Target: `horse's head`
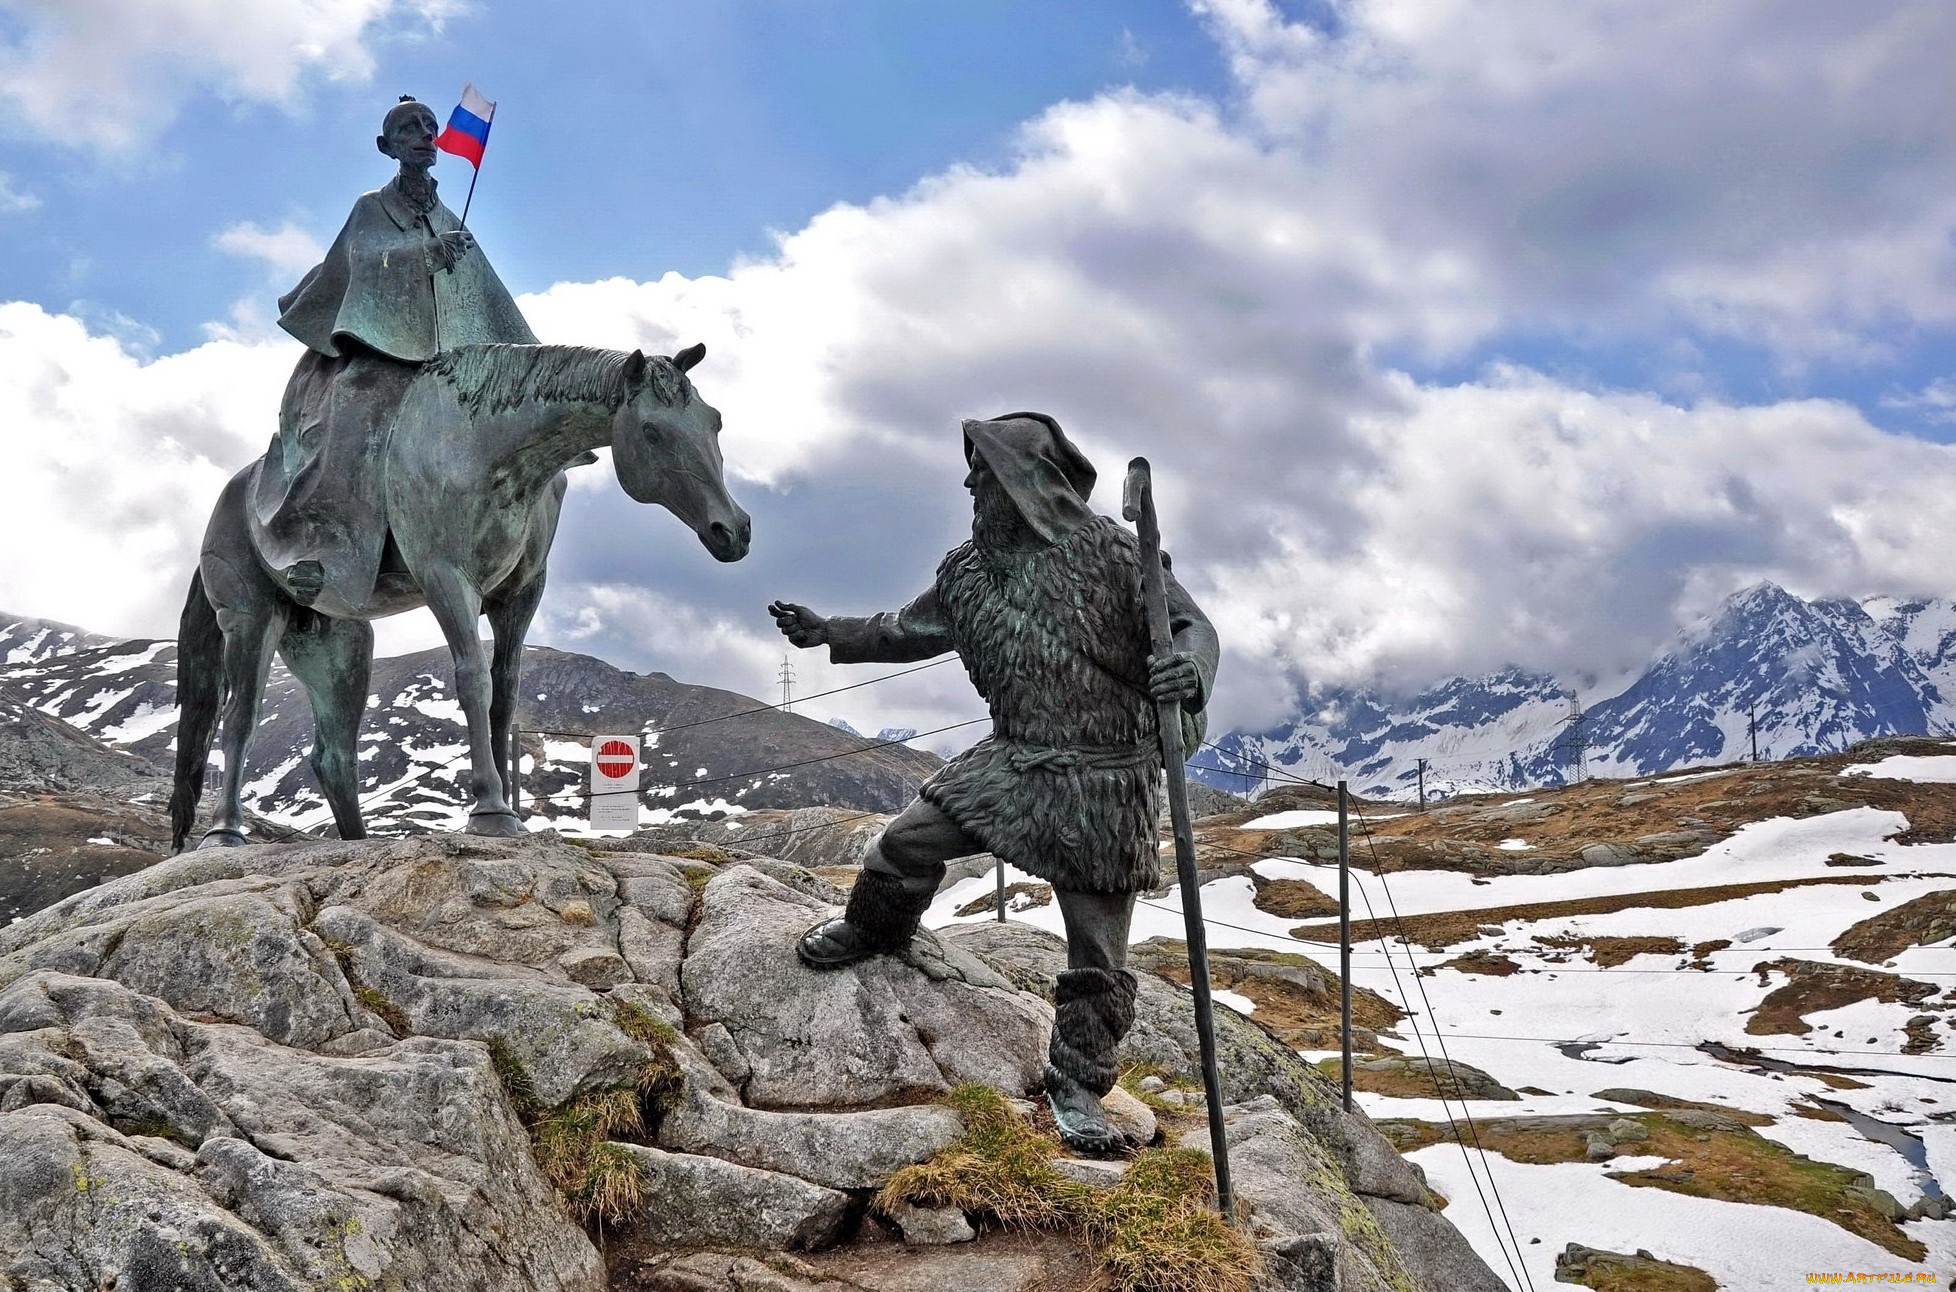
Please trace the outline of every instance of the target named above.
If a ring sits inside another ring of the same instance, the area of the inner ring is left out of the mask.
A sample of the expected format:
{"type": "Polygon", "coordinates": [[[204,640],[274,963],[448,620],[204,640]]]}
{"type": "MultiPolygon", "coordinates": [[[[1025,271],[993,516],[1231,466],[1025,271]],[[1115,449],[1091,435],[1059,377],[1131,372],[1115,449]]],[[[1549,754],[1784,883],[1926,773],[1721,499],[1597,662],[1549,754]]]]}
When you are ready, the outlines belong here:
{"type": "Polygon", "coordinates": [[[613,461],[621,487],[635,501],[662,505],[693,530],[710,553],[723,563],[740,560],[750,549],[751,517],[730,498],[723,481],[723,461],[718,441],[722,415],[700,397],[685,374],[703,358],[706,347],[696,344],[669,359],[635,352],[626,363],[627,396],[615,415],[612,430],[613,461]]]}

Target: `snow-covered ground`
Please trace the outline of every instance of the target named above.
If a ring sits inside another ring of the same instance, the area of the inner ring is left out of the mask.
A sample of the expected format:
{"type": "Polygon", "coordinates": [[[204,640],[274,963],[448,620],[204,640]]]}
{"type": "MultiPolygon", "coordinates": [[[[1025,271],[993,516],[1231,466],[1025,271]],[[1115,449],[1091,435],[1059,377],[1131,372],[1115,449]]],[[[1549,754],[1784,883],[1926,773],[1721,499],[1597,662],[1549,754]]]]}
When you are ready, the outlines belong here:
{"type": "MultiPolygon", "coordinates": [[[[1484,879],[1443,871],[1393,872],[1388,883],[1356,871],[1357,917],[1449,911],[1767,881],[1852,877],[1853,882],[1805,886],[1698,906],[1507,922],[1491,934],[1435,952],[1379,940],[1354,948],[1354,982],[1408,1009],[1398,1043],[1405,1053],[1443,1056],[1485,1070],[1507,1087],[1549,1091],[1517,1101],[1472,1101],[1464,1111],[1477,1117],[1634,1110],[1593,1097],[1600,1088],[1637,1088],[1774,1116],[1759,1133],[1809,1157],[1864,1171],[1906,1206],[1931,1191],[1956,1192],[1956,1036],[1940,1015],[1941,1048],[1929,1055],[1903,1055],[1904,1025],[1922,1006],[1869,1001],[1808,1015],[1807,1035],[1749,1035],[1749,1015],[1786,977],[1754,966],[1784,958],[1846,964],[1828,946],[1848,926],[1923,894],[1956,887],[1956,844],[1903,846],[1888,840],[1908,826],[1902,814],[1861,807],[1812,818],[1759,821],[1698,857],[1663,863],[1484,879]],[[1708,971],[1687,966],[1688,955],[1643,955],[1607,970],[1532,940],[1560,935],[1674,937],[1686,946],[1726,939],[1734,945],[1707,954],[1708,971]],[[1923,1141],[1928,1170],[1845,1122],[1805,1119],[1791,1110],[1818,1097],[1889,1124],[1923,1141]],[[1413,972],[1476,950],[1501,952],[1522,967],[1514,976],[1413,972]],[[1697,1048],[1705,1041],[1759,1051],[1796,1069],[1770,1073],[1719,1060],[1697,1048]],[[1867,1088],[1836,1090],[1802,1068],[1840,1068],[1867,1088]],[[1849,871],[1825,863],[1836,852],[1871,858],[1879,864],[1849,871]]],[[[1693,1198],[1611,1180],[1621,1163],[1531,1166],[1441,1143],[1411,1155],[1452,1203],[1446,1214],[1504,1279],[1518,1260],[1537,1289],[1552,1285],[1554,1256],[1569,1242],[1624,1252],[1646,1247],[1659,1257],[1703,1268],[1728,1289],[1793,1287],[1818,1272],[1931,1273],[1956,1280],[1956,1220],[1907,1222],[1903,1229],[1930,1250],[1915,1266],[1828,1221],[1786,1209],[1693,1198]],[[1478,1175],[1494,1216],[1485,1215],[1470,1173],[1478,1175]]],[[[1302,943],[1288,933],[1299,922],[1257,910],[1251,880],[1236,876],[1204,885],[1201,899],[1211,947],[1300,951],[1336,970],[1337,945],[1302,943]]],[[[1908,949],[1880,968],[1937,985],[1932,1004],[1956,1000],[1956,950],[1948,943],[1908,949]]],[[[1132,939],[1184,936],[1179,888],[1136,907],[1132,939]]],[[[1336,898],[1336,865],[1273,859],[1255,865],[1264,878],[1303,879],[1336,898]]],[[[1370,1115],[1445,1121],[1441,1101],[1359,1095],[1370,1115]]],[[[933,928],[959,921],[953,912],[992,889],[990,874],[942,892],[925,920],[933,928]]],[[[1888,759],[1869,774],[1956,780],[1956,759],[1888,759]]],[[[1011,917],[1062,933],[1056,906],[1019,911],[1011,917]]],[[[1008,868],[1008,881],[1032,879],[1008,868]]]]}

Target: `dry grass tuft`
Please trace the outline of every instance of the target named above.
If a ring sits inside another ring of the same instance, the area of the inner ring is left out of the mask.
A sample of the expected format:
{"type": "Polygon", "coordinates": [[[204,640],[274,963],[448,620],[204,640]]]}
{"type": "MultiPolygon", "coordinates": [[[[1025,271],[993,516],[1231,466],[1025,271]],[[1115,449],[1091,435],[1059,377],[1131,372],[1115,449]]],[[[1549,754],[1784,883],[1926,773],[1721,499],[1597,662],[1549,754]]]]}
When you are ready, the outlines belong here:
{"type": "Polygon", "coordinates": [[[672,851],[661,855],[679,859],[710,862],[716,865],[730,862],[736,859],[732,854],[711,845],[700,845],[693,847],[672,851]]]}
{"type": "Polygon", "coordinates": [[[636,1087],[642,1105],[654,1114],[662,1115],[677,1098],[683,1086],[683,1073],[672,1053],[672,1047],[679,1039],[679,1033],[674,1027],[633,1001],[613,997],[611,1002],[615,1024],[629,1036],[651,1050],[652,1058],[641,1071],[636,1087]]]}
{"type": "Polygon", "coordinates": [[[1020,1118],[995,1089],[966,1084],[944,1099],[963,1118],[967,1132],[957,1144],[929,1161],[899,1170],[877,1196],[874,1206],[885,1213],[904,1202],[957,1207],[1008,1224],[1075,1229],[1095,1244],[1112,1292],[1247,1292],[1263,1268],[1257,1248],[1213,1210],[1212,1169],[1208,1155],[1194,1150],[1152,1150],[1136,1156],[1122,1184],[1104,1191],[1062,1177],[1051,1164],[1061,1145],[1020,1118]]]}
{"type": "Polygon", "coordinates": [[[647,1137],[646,1111],[662,1109],[679,1087],[680,1073],[668,1047],[677,1034],[665,1023],[629,1002],[616,1001],[613,1014],[620,1028],[651,1047],[654,1055],[634,1085],[584,1093],[551,1110],[539,1103],[530,1077],[503,1037],[489,1039],[491,1061],[530,1137],[538,1169],[561,1194],[575,1217],[584,1224],[615,1225],[630,1217],[645,1201],[641,1164],[613,1140],[641,1142],[647,1137]]]}
{"type": "Polygon", "coordinates": [[[1003,1223],[1045,1227],[1065,1224],[1084,1207],[1092,1188],[1066,1179],[1050,1164],[1059,1146],[1019,1117],[995,1089],[969,1083],[952,1090],[943,1100],[962,1117],[966,1133],[955,1145],[926,1162],[905,1167],[894,1174],[878,1194],[874,1206],[885,1213],[904,1202],[956,1207],[990,1216],[1003,1223]]]}
{"type": "Polygon", "coordinates": [[[1242,1233],[1226,1224],[1214,1207],[1212,1164],[1208,1155],[1194,1150],[1160,1149],[1140,1154],[1119,1186],[1099,1195],[1083,1226],[1098,1246],[1101,1260],[1117,1287],[1149,1292],[1234,1292],[1251,1287],[1264,1269],[1258,1250],[1242,1233]]]}
{"type": "Polygon", "coordinates": [[[646,1133],[638,1090],[623,1088],[586,1093],[539,1117],[530,1128],[538,1168],[562,1194],[579,1221],[614,1224],[627,1217],[630,1207],[643,1202],[643,1184],[636,1159],[609,1140],[620,1137],[639,1138],[646,1133]]]}
{"type": "Polygon", "coordinates": [[[500,1082],[504,1088],[519,1119],[528,1126],[542,1110],[537,1098],[533,1082],[503,1036],[492,1036],[486,1042],[492,1065],[500,1082]]]}
{"type": "Polygon", "coordinates": [[[410,1021],[404,1011],[372,987],[362,984],[356,984],[353,989],[356,1002],[382,1019],[397,1036],[404,1037],[411,1035],[410,1021]]]}

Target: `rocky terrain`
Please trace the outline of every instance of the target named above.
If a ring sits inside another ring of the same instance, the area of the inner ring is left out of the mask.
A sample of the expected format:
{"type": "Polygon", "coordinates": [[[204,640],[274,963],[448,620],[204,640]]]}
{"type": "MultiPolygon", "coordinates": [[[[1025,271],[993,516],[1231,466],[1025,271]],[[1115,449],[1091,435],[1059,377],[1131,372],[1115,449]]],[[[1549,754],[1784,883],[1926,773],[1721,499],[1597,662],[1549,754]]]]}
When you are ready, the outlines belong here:
{"type": "Polygon", "coordinates": [[[815,1292],[1173,1286],[1457,1292],[1501,1286],[1436,1209],[1440,1203],[1363,1115],[1346,1114],[1316,1071],[1250,1021],[1223,1020],[1225,1091],[1243,1226],[1232,1235],[1202,1209],[1201,1121],[1188,993],[1147,974],[1125,1056],[1136,1093],[1113,1100],[1139,1151],[1114,1161],[1067,1160],[1022,1097],[1037,1085],[1061,943],[1025,925],[983,925],[922,937],[909,953],[829,975],[801,968],[792,940],[844,895],[804,869],[776,860],[722,863],[566,843],[548,834],[511,842],[458,837],[289,844],[187,853],[71,897],[0,931],[0,1278],[23,1289],[465,1288],[815,1292]],[[1239,1282],[1164,1283],[1200,1240],[1235,1260],[1239,1282]],[[1022,1182],[1024,1198],[946,1199],[981,1178],[1022,1182]],[[1014,1222],[1033,1203],[1048,1209],[1038,1225],[1014,1222]]]}
{"type": "MultiPolygon", "coordinates": [[[[1956,1165],[1956,807],[1956,742],[1918,738],[1869,741],[1841,754],[1457,799],[1422,813],[1403,803],[1355,802],[1352,813],[1355,1086],[1362,1106],[1453,1203],[1446,1213],[1512,1287],[1562,1278],[1601,1290],[1789,1286],[1815,1271],[1857,1271],[1909,1279],[1956,1276],[1956,1226],[1948,1194],[1956,1165]]],[[[1295,784],[1196,823],[1216,997],[1338,1075],[1336,795],[1295,784]]],[[[1134,959],[1184,977],[1180,891],[1144,896],[1133,928],[1134,959]]],[[[990,876],[966,879],[941,895],[927,921],[946,930],[991,919],[990,876]]],[[[1049,893],[1008,871],[1013,921],[1058,927],[1049,893]]]]}

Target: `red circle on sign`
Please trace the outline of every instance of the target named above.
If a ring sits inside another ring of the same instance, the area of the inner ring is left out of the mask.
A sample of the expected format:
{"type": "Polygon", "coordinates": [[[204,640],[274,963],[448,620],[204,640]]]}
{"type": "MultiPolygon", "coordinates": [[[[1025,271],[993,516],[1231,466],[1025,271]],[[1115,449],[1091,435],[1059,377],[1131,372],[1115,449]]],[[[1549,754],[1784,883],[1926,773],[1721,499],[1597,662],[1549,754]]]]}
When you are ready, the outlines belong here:
{"type": "Polygon", "coordinates": [[[596,767],[604,777],[615,779],[630,775],[635,765],[635,752],[630,744],[615,739],[604,743],[597,751],[596,767]]]}

